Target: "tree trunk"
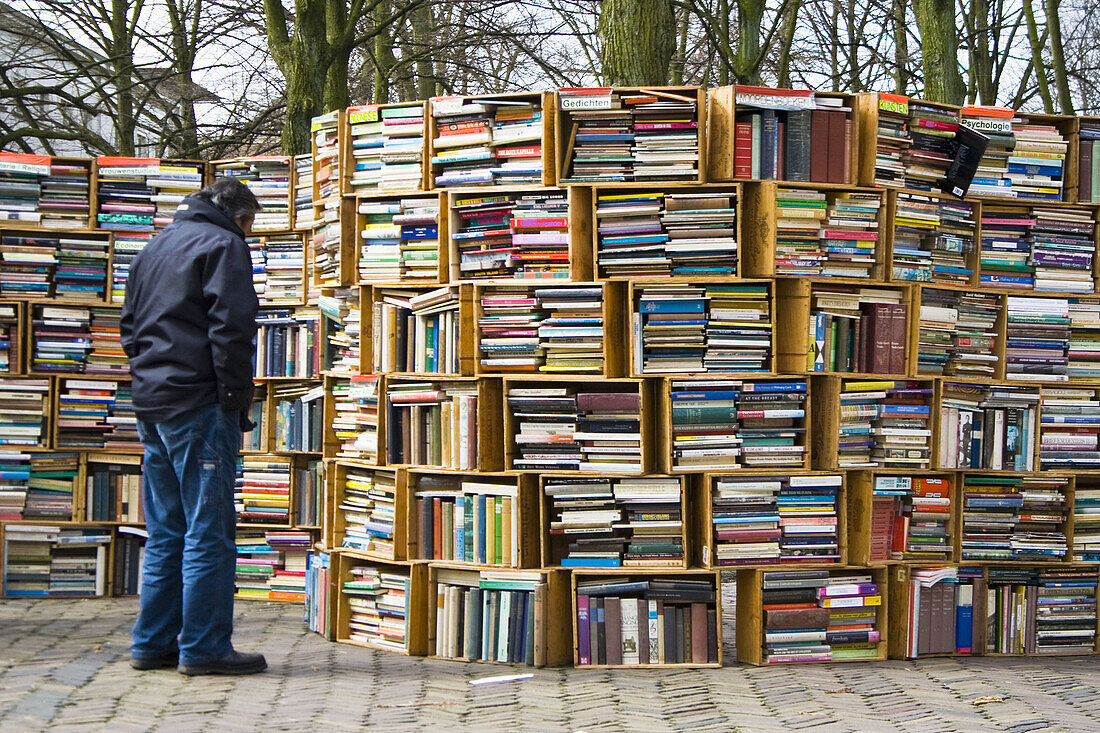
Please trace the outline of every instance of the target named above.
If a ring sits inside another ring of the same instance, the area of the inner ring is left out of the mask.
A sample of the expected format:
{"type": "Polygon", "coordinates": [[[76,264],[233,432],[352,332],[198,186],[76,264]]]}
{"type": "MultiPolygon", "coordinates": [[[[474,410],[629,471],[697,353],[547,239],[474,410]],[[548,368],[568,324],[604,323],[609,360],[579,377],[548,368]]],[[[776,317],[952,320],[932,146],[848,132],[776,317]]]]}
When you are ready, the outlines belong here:
{"type": "Polygon", "coordinates": [[[685,81],[685,73],[686,57],[690,20],[690,14],[684,9],[680,9],[677,24],[677,49],[670,69],[670,83],[674,85],[683,85],[685,81]]]}
{"type": "Polygon", "coordinates": [[[426,52],[432,45],[435,32],[435,19],[432,3],[425,3],[416,10],[411,19],[412,38],[414,47],[413,52],[417,54],[415,63],[416,77],[416,98],[424,100],[434,96],[436,92],[436,83],[433,66],[432,54],[426,52]]]}
{"type": "Polygon", "coordinates": [[[909,74],[908,29],[906,18],[907,5],[905,0],[893,0],[892,11],[892,20],[894,27],[895,68],[895,93],[901,95],[907,94],[910,76],[909,74]]]}
{"type": "Polygon", "coordinates": [[[797,19],[801,6],[802,0],[791,0],[783,21],[782,36],[777,62],[777,85],[782,88],[791,88],[790,69],[790,58],[795,32],[797,28],[797,19]]]}
{"type": "Polygon", "coordinates": [[[198,137],[197,120],[195,108],[193,75],[196,53],[195,42],[188,32],[189,20],[192,27],[198,29],[203,9],[201,0],[195,3],[189,14],[185,5],[174,0],[168,0],[168,7],[172,40],[173,57],[171,61],[175,71],[177,82],[183,92],[180,96],[180,104],[178,139],[174,144],[177,155],[182,158],[193,159],[200,156],[198,137]]]}
{"type": "Polygon", "coordinates": [[[312,118],[324,111],[321,103],[324,97],[324,75],[309,58],[303,56],[294,60],[284,73],[286,80],[286,119],[281,138],[281,145],[283,153],[294,155],[311,152],[311,136],[310,127],[312,118]]]}
{"type": "Polygon", "coordinates": [[[1039,94],[1044,104],[1044,112],[1053,113],[1054,109],[1053,101],[1050,91],[1046,65],[1043,59],[1043,51],[1044,43],[1039,36],[1037,23],[1032,0],[1023,0],[1023,9],[1027,24],[1028,36],[1032,52],[1032,66],[1036,77],[1039,94]]]}
{"type": "Polygon", "coordinates": [[[762,33],[762,25],[765,6],[764,0],[737,0],[738,11],[738,43],[733,65],[734,76],[738,82],[748,84],[761,84],[760,68],[761,52],[760,41],[762,33]]]}
{"type": "Polygon", "coordinates": [[[962,104],[966,96],[966,87],[958,68],[958,54],[959,42],[955,14],[954,0],[913,0],[914,13],[922,41],[923,66],[925,81],[924,98],[930,101],[952,104],[962,104]]]}
{"type": "Polygon", "coordinates": [[[719,35],[719,85],[730,85],[732,69],[731,60],[732,50],[729,43],[730,37],[729,31],[731,26],[730,20],[731,16],[729,0],[718,0],[718,19],[716,31],[719,35]],[[724,44],[725,48],[720,47],[724,44]]]}
{"type": "Polygon", "coordinates": [[[611,85],[634,86],[662,85],[668,82],[671,59],[675,49],[676,25],[672,0],[603,0],[597,28],[603,50],[602,65],[604,81],[611,85]]]}
{"type": "Polygon", "coordinates": [[[133,156],[135,152],[135,137],[136,123],[134,109],[133,70],[133,50],[129,30],[129,0],[112,0],[110,26],[113,64],[114,68],[116,95],[115,126],[118,137],[118,153],[123,156],[133,156]]]}
{"type": "Polygon", "coordinates": [[[995,59],[990,49],[991,17],[989,0],[972,0],[971,11],[975,53],[970,54],[972,67],[971,92],[972,98],[976,92],[979,103],[987,105],[996,104],[997,92],[994,76],[995,59]]]}
{"type": "Polygon", "coordinates": [[[1062,114],[1074,115],[1074,106],[1069,85],[1059,12],[1061,0],[1045,0],[1045,10],[1048,36],[1051,54],[1051,62],[1058,94],[1059,109],[1062,114]]]}

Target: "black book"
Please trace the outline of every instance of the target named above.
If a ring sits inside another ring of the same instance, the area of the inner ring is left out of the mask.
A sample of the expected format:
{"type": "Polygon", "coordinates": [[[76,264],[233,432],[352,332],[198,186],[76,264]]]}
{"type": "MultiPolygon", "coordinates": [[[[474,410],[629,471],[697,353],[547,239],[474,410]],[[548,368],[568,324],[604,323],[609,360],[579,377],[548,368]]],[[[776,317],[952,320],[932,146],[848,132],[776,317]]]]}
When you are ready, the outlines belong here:
{"type": "Polygon", "coordinates": [[[941,184],[941,191],[962,198],[966,195],[990,140],[987,136],[960,123],[952,143],[951,163],[941,184]]]}

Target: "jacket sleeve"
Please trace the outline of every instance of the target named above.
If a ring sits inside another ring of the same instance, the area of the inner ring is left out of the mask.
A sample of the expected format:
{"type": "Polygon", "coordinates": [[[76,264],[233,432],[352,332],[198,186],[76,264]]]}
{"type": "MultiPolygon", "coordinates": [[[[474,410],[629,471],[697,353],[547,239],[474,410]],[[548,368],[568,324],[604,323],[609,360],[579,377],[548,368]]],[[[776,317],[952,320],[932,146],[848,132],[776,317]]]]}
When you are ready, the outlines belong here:
{"type": "Polygon", "coordinates": [[[135,298],[136,269],[137,265],[136,261],[131,264],[122,310],[120,314],[120,338],[121,346],[128,359],[133,359],[136,355],[134,337],[134,322],[133,305],[135,298]]]}
{"type": "Polygon", "coordinates": [[[211,249],[205,261],[202,274],[202,284],[208,322],[208,334],[218,386],[218,398],[223,410],[234,412],[244,410],[251,406],[253,387],[253,361],[258,303],[253,284],[251,258],[246,247],[237,240],[228,240],[211,249]]]}

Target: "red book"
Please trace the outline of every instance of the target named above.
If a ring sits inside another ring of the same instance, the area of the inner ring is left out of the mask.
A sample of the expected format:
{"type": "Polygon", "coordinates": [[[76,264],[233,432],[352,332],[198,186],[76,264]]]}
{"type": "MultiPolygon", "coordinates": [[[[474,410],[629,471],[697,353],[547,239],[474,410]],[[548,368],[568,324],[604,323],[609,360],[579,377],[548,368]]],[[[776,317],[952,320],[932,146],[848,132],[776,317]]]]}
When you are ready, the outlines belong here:
{"type": "Polygon", "coordinates": [[[708,662],[707,604],[701,602],[691,603],[691,650],[692,662],[696,664],[704,664],[708,662]]]}
{"type": "Polygon", "coordinates": [[[825,110],[816,110],[811,110],[810,143],[810,181],[817,182],[828,182],[829,147],[829,113],[825,110]]]}
{"type": "Polygon", "coordinates": [[[734,178],[751,178],[752,168],[752,127],[750,122],[735,122],[734,149],[734,178]]]}
{"type": "Polygon", "coordinates": [[[836,111],[825,112],[828,118],[827,129],[828,129],[827,176],[826,181],[830,183],[843,184],[847,182],[844,176],[845,172],[845,161],[848,153],[845,143],[845,128],[846,116],[844,112],[836,111]]]}
{"type": "Polygon", "coordinates": [[[439,560],[442,559],[442,499],[439,497],[433,497],[432,502],[433,530],[433,559],[439,560]]]}
{"type": "Polygon", "coordinates": [[[888,367],[889,373],[900,374],[905,373],[905,358],[907,335],[907,311],[904,304],[888,304],[890,329],[889,336],[889,354],[888,367]]]}

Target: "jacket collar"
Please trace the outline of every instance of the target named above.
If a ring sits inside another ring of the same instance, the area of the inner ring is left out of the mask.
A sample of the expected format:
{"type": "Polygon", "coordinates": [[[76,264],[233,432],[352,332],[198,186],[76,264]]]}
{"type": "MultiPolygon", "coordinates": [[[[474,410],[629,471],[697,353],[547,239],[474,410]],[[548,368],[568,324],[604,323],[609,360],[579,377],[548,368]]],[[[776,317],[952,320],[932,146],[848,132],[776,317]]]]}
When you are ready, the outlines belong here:
{"type": "Polygon", "coordinates": [[[188,196],[179,204],[173,222],[191,221],[211,223],[230,232],[243,240],[246,236],[239,226],[213,205],[208,202],[193,196],[188,196]]]}

